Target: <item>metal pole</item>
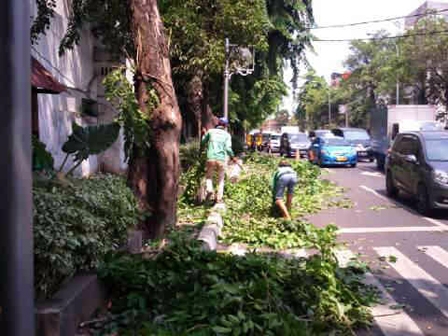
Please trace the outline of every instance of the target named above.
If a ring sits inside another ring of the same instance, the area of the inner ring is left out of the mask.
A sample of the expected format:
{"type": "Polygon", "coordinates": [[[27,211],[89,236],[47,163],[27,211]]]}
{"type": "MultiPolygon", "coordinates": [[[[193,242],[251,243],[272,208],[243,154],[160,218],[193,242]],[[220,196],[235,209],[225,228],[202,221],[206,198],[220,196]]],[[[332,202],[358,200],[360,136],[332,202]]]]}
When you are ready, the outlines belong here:
{"type": "Polygon", "coordinates": [[[345,111],[345,127],[349,128],[347,127],[349,127],[349,120],[348,109],[346,106],[345,111]]]}
{"type": "Polygon", "coordinates": [[[229,60],[228,56],[229,52],[229,40],[227,37],[225,40],[225,59],[224,80],[224,89],[223,110],[223,116],[228,119],[228,96],[229,76],[229,60]]]}
{"type": "MultiPolygon", "coordinates": [[[[396,105],[399,105],[399,94],[400,86],[398,78],[398,77],[397,75],[396,90],[396,105]]],[[[399,48],[397,43],[395,43],[397,54],[397,58],[399,58],[399,48]]]]}
{"type": "Polygon", "coordinates": [[[328,95],[328,113],[329,123],[329,127],[331,124],[331,99],[330,92],[329,90],[327,91],[328,95]]]}
{"type": "Polygon", "coordinates": [[[0,285],[0,332],[2,336],[31,336],[35,334],[34,316],[33,255],[31,176],[31,116],[30,51],[29,20],[30,16],[29,1],[4,0],[0,14],[0,43],[3,47],[0,57],[0,71],[2,75],[0,79],[0,105],[2,109],[0,116],[0,142],[2,146],[2,163],[0,167],[0,285]]]}

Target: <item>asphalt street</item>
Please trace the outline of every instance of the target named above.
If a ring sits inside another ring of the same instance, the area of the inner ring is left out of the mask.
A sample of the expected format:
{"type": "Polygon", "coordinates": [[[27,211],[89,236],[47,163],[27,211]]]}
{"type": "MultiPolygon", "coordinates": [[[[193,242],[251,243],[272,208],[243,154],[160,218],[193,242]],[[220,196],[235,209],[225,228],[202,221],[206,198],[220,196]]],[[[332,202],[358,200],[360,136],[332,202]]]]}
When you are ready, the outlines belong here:
{"type": "Polygon", "coordinates": [[[356,255],[371,267],[371,273],[368,277],[369,282],[378,286],[383,293],[382,303],[373,309],[375,327],[361,335],[386,335],[403,336],[432,335],[443,336],[448,335],[448,212],[439,212],[430,218],[422,216],[415,211],[413,201],[404,195],[395,200],[387,198],[385,191],[385,180],[383,174],[378,172],[373,163],[359,163],[357,168],[324,168],[324,177],[345,188],[347,196],[353,201],[353,207],[349,209],[330,209],[309,217],[310,221],[319,226],[323,226],[332,223],[339,227],[339,237],[343,247],[338,253],[338,259],[344,264],[356,255]]]}

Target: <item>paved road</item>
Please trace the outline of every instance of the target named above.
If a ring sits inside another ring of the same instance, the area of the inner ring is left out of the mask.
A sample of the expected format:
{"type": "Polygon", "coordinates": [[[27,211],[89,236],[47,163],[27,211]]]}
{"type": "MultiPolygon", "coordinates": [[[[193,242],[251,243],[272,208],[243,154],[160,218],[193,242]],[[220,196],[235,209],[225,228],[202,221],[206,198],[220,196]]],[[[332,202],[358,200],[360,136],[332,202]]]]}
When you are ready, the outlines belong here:
{"type": "Polygon", "coordinates": [[[342,249],[338,255],[341,262],[347,262],[352,256],[357,255],[369,264],[372,270],[369,282],[378,285],[384,293],[383,304],[373,309],[376,325],[372,330],[362,335],[384,335],[403,336],[432,335],[443,336],[448,335],[448,212],[441,212],[430,218],[424,217],[413,211],[413,201],[404,197],[392,201],[385,194],[384,176],[376,170],[374,164],[362,163],[356,168],[337,168],[325,169],[327,178],[346,188],[348,196],[354,203],[353,209],[331,209],[308,218],[319,227],[334,222],[340,229],[340,240],[345,242],[346,249],[342,249]]]}

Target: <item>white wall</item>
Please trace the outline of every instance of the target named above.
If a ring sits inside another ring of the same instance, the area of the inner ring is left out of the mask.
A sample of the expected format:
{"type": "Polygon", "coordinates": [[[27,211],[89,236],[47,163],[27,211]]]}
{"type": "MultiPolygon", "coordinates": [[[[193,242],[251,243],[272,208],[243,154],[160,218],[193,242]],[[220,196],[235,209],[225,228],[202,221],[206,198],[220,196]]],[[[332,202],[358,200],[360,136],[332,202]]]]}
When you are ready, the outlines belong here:
{"type": "MultiPolygon", "coordinates": [[[[32,46],[32,55],[58,80],[68,88],[66,92],[58,95],[38,94],[40,140],[44,142],[55,159],[55,168],[59,168],[65,156],[61,149],[62,145],[67,139],[72,130],[71,124],[75,121],[82,126],[90,125],[108,121],[112,119],[109,115],[103,115],[98,118],[86,117],[81,117],[81,98],[88,98],[96,100],[98,96],[97,92],[100,81],[95,74],[94,53],[95,41],[88,27],[83,30],[81,35],[80,44],[72,50],[68,50],[62,57],[58,55],[59,45],[67,26],[70,9],[70,0],[57,0],[57,6],[55,10],[55,14],[45,35],[41,35],[37,45],[32,46]]],[[[122,151],[122,141],[118,141],[104,158],[111,161],[112,166],[116,167],[116,173],[126,168],[122,151]]],[[[100,166],[100,158],[91,155],[77,170],[75,174],[85,176],[96,172],[100,166]]],[[[35,0],[29,0],[31,5],[32,13],[36,13],[36,7],[35,0]]],[[[102,109],[104,113],[112,115],[114,111],[102,109]]],[[[72,166],[72,162],[68,161],[66,165],[66,170],[72,166]]]]}

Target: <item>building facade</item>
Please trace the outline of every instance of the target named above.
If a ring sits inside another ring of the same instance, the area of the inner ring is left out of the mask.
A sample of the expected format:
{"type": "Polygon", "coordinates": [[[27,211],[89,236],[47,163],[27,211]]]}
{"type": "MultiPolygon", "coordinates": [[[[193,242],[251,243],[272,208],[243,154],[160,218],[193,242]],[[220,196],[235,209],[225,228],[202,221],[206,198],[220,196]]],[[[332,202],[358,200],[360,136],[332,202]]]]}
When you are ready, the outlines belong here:
{"type": "MultiPolygon", "coordinates": [[[[58,94],[37,94],[38,114],[37,118],[39,139],[46,144],[47,149],[53,156],[55,163],[55,168],[59,168],[65,157],[65,153],[62,152],[62,146],[72,131],[72,123],[76,122],[80,126],[94,125],[111,122],[117,112],[104,100],[104,90],[101,83],[107,72],[114,64],[103,52],[88,27],[84,28],[81,33],[80,43],[71,50],[66,51],[61,57],[58,53],[59,45],[67,28],[71,7],[71,0],[57,0],[54,15],[46,34],[42,34],[36,44],[31,47],[32,56],[58,81],[65,86],[65,91],[58,94]]],[[[116,143],[104,153],[97,156],[92,156],[85,160],[74,174],[86,176],[102,170],[117,173],[123,172],[127,169],[124,156],[122,135],[116,143]]],[[[30,0],[31,14],[36,15],[37,9],[35,0],[30,0]]],[[[67,162],[66,169],[70,168],[72,162],[67,162]]]]}

